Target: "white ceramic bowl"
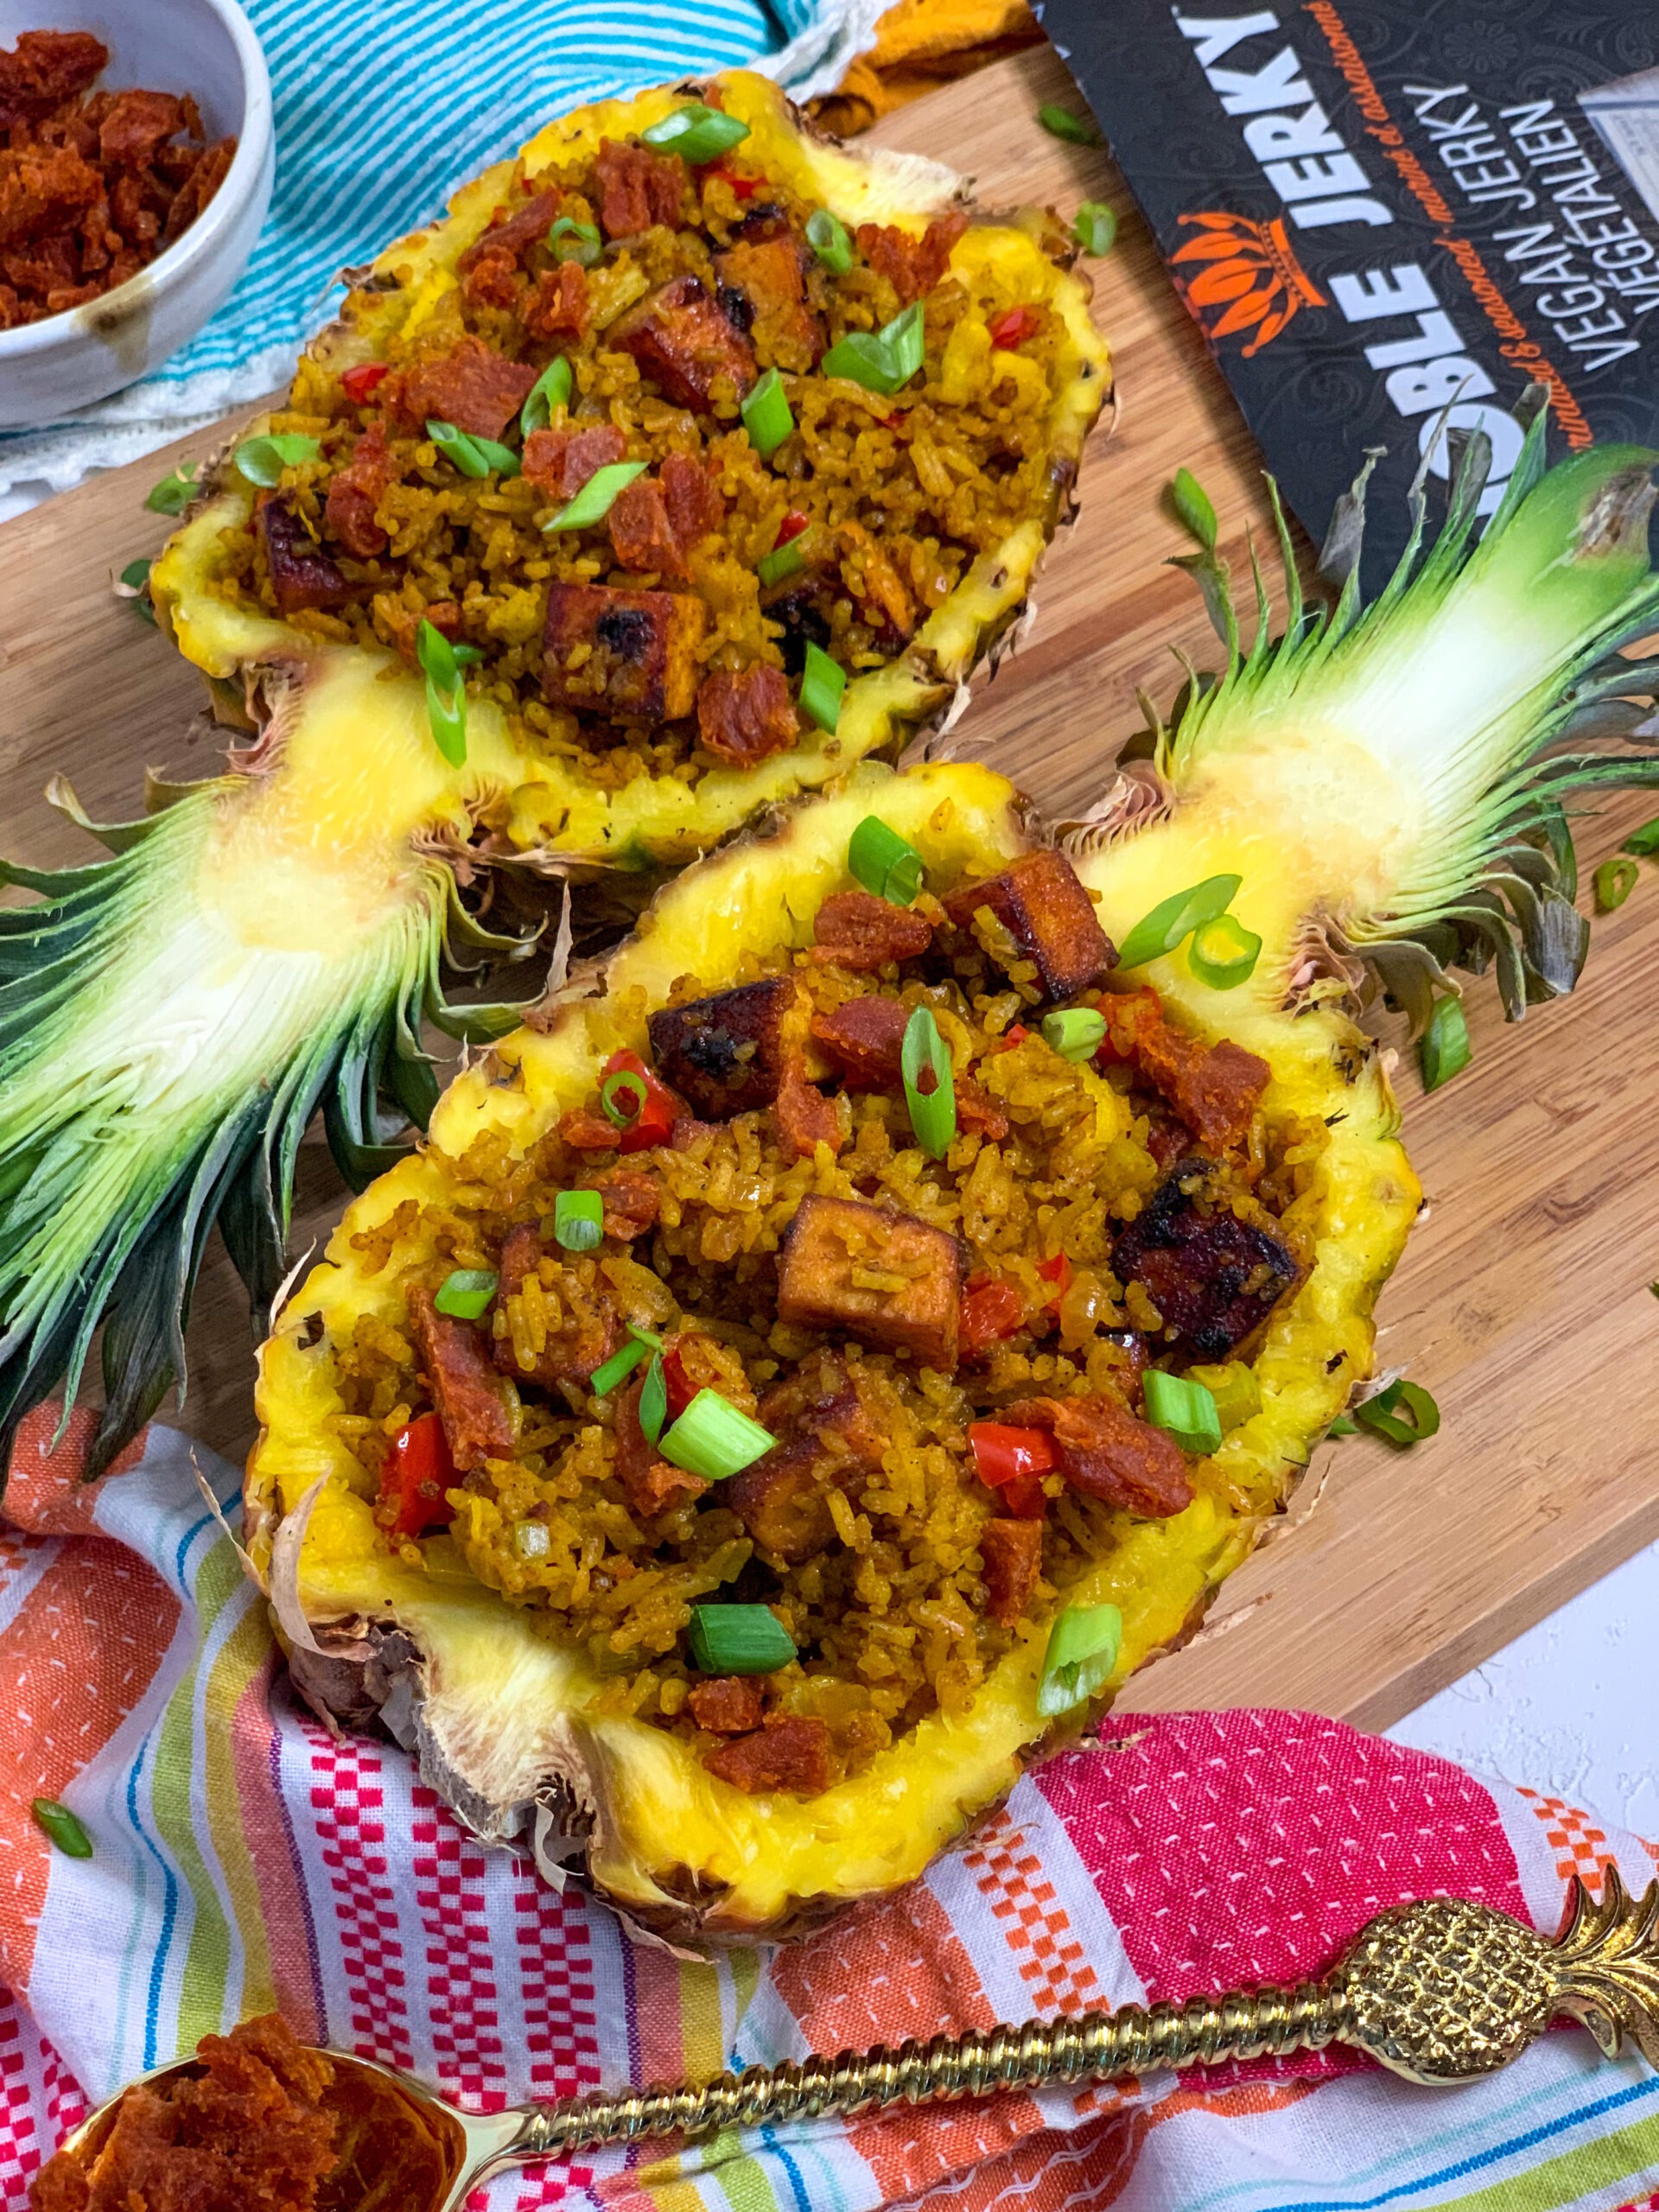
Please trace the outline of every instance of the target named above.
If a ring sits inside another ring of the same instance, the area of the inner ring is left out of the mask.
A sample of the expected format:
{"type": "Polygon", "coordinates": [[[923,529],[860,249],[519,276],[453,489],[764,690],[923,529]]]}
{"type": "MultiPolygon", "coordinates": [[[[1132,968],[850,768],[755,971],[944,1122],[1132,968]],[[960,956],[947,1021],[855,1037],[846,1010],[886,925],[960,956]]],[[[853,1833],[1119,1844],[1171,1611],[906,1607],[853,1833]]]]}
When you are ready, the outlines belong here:
{"type": "Polygon", "coordinates": [[[150,372],[199,331],[230,292],[249,260],[269,204],[275,164],[270,79],[257,38],[237,0],[0,0],[0,45],[12,47],[19,32],[33,29],[92,31],[109,48],[111,56],[99,88],[143,88],[194,95],[210,141],[234,133],[239,141],[232,166],[208,207],[181,236],[136,276],[97,300],[39,322],[0,333],[0,429],[33,428],[109,395],[150,372]]]}

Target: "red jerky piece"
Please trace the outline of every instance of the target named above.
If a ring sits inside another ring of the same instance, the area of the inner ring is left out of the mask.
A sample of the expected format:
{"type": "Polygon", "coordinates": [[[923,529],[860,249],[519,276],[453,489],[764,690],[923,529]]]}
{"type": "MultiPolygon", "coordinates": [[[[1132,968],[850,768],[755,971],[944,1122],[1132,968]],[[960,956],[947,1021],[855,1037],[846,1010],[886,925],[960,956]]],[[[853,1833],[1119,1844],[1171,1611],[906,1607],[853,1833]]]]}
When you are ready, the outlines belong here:
{"type": "Polygon", "coordinates": [[[962,1254],[955,1238],[914,1217],[857,1202],[812,1194],[804,1199],[784,1236],[779,1255],[777,1317],[788,1323],[911,1353],[919,1364],[944,1373],[957,1367],[962,1254]],[[854,1284],[854,1272],[885,1267],[903,1278],[902,1288],[869,1288],[854,1284]]]}
{"type": "MultiPolygon", "coordinates": [[[[567,1382],[583,1385],[614,1350],[618,1321],[607,1299],[586,1311],[576,1307],[569,1295],[562,1293],[559,1300],[563,1317],[560,1327],[549,1335],[543,1349],[529,1370],[519,1367],[511,1334],[493,1338],[493,1357],[500,1371],[517,1381],[531,1380],[550,1390],[567,1382]]],[[[525,1224],[508,1230],[499,1262],[498,1309],[521,1289],[526,1278],[537,1270],[544,1249],[536,1226],[525,1224]]]]}
{"type": "Polygon", "coordinates": [[[632,236],[657,224],[677,225],[684,192],[685,169],[680,156],[605,139],[601,142],[595,162],[601,198],[600,223],[607,238],[632,236]]]}
{"type": "Polygon", "coordinates": [[[1116,963],[1116,952],[1096,919],[1093,904],[1068,859],[1055,850],[1046,849],[1023,856],[998,875],[978,883],[962,886],[946,895],[943,902],[952,922],[963,930],[970,927],[975,912],[986,906],[1008,932],[1020,953],[1036,965],[1046,995],[1055,999],[1071,996],[1101,979],[1116,963]]]}
{"type": "Polygon", "coordinates": [[[671,453],[664,458],[658,471],[671,528],[681,544],[688,549],[700,538],[719,528],[725,515],[725,500],[703,467],[689,456],[671,453]]]}
{"type": "MultiPolygon", "coordinates": [[[[828,1014],[814,1016],[810,1033],[842,1067],[849,1088],[896,1095],[903,1090],[902,1045],[912,1009],[897,1000],[874,995],[849,1001],[828,1014]]],[[[976,1131],[995,1142],[1007,1135],[1009,1125],[1007,1116],[973,1079],[957,1075],[953,1084],[958,1122],[964,1129],[976,1131]]]]}
{"type": "Polygon", "coordinates": [[[537,274],[534,288],[519,312],[525,328],[532,337],[548,343],[562,338],[578,339],[586,327],[588,311],[587,277],[582,267],[575,262],[564,262],[537,274]]]}
{"type": "Polygon", "coordinates": [[[1202,1144],[1217,1152],[1238,1144],[1247,1134],[1254,1111],[1271,1077],[1268,1063],[1228,1039],[1209,1046],[1160,1020],[1156,1027],[1143,1033],[1137,1041],[1136,1065],[1163,1094],[1202,1144]]]}
{"type": "Polygon", "coordinates": [[[671,1505],[687,1502],[701,1495],[709,1486],[705,1481],[660,1459],[639,1424],[639,1407],[645,1380],[643,1376],[626,1388],[618,1398],[615,1431],[616,1469],[631,1510],[641,1519],[650,1519],[671,1505]]]}
{"type": "Polygon", "coordinates": [[[932,923],[922,913],[894,904],[861,888],[833,894],[823,901],[815,919],[813,958],[857,971],[873,971],[890,963],[918,957],[926,952],[931,942],[932,923]]]}
{"type": "Polygon", "coordinates": [[[826,1487],[853,1474],[878,1471],[882,1464],[883,1438],[868,1414],[846,1366],[830,1353],[818,1353],[766,1395],[757,1408],[757,1420],[780,1440],[774,1448],[722,1486],[722,1497],[768,1559],[793,1564],[829,1546],[836,1535],[826,1487]]]}
{"type": "Polygon", "coordinates": [[[532,365],[512,362],[475,336],[468,335],[444,352],[421,359],[404,378],[401,409],[421,429],[429,418],[448,422],[470,435],[498,440],[519,410],[538,373],[532,365]]]}
{"type": "Polygon", "coordinates": [[[286,615],[305,610],[327,610],[347,604],[360,595],[360,588],[348,581],[335,562],[312,540],[304,523],[284,495],[276,495],[262,501],[256,516],[256,527],[264,545],[273,592],[281,612],[286,615]]]}
{"type": "Polygon", "coordinates": [[[139,168],[151,162],[164,143],[185,128],[186,118],[183,103],[174,94],[134,89],[116,95],[99,129],[99,156],[105,164],[139,168]]]}
{"type": "Polygon", "coordinates": [[[523,474],[534,488],[551,499],[569,500],[601,467],[620,461],[626,448],[623,432],[609,423],[535,429],[525,441],[522,460],[523,474]]]}
{"type": "Polygon", "coordinates": [[[376,506],[397,474],[397,464],[387,448],[384,421],[377,418],[357,441],[349,461],[330,481],[326,506],[327,521],[347,551],[364,560],[382,554],[388,543],[387,534],[374,520],[376,506]]]}
{"type": "Polygon", "coordinates": [[[517,1420],[510,1386],[493,1370],[487,1337],[475,1324],[437,1313],[430,1290],[416,1287],[409,1291],[409,1318],[421,1369],[442,1419],[452,1459],[462,1472],[480,1469],[486,1459],[510,1457],[517,1439],[517,1420]]]}
{"type": "Polygon", "coordinates": [[[723,1735],[743,1735],[761,1727],[764,1707],[764,1692],[760,1680],[753,1676],[729,1676],[701,1681],[691,1688],[687,1697],[687,1706],[697,1726],[709,1732],[723,1735]]]}
{"type": "Polygon", "coordinates": [[[720,1121],[773,1103],[790,1061],[785,1025],[796,1002],[797,985],[786,976],[743,986],[654,1012],[647,1021],[652,1055],[660,1075],[706,1120],[720,1121]]]}
{"type": "Polygon", "coordinates": [[[1303,1270],[1287,1246],[1262,1224],[1241,1219],[1225,1203],[1211,1204],[1206,1194],[1206,1162],[1191,1158],[1171,1172],[1142,1212],[1121,1232],[1112,1249],[1111,1268],[1120,1281],[1141,1283],[1184,1352],[1205,1362],[1227,1358],[1259,1328],[1277,1305],[1300,1282],[1303,1270]]]}
{"type": "Polygon", "coordinates": [[[639,477],[624,486],[613,500],[606,520],[618,564],[636,572],[685,575],[684,550],[672,527],[663,485],[650,477],[639,477]]]}
{"type": "Polygon", "coordinates": [[[109,60],[109,51],[100,40],[88,33],[40,30],[21,32],[13,50],[0,49],[0,130],[36,120],[86,92],[109,60]]]}
{"type": "Polygon", "coordinates": [[[1004,1627],[1013,1627],[1026,1611],[1040,1570],[1044,1525],[1037,1519],[994,1517],[986,1522],[978,1541],[990,1616],[1004,1627]]]}
{"type": "Polygon", "coordinates": [[[775,1714],[769,1717],[762,1729],[724,1744],[704,1755],[703,1764],[719,1777],[751,1794],[779,1789],[810,1796],[827,1789],[831,1778],[830,1741],[828,1726],[821,1719],[775,1714]]]}
{"type": "Polygon", "coordinates": [[[603,1210],[602,1227],[603,1234],[626,1243],[644,1234],[656,1225],[660,1205],[659,1186],[648,1176],[622,1171],[593,1185],[601,1198],[603,1210]]]}
{"type": "Polygon", "coordinates": [[[696,696],[699,735],[703,748],[719,760],[736,766],[748,766],[793,746],[798,734],[798,721],[783,671],[772,666],[759,664],[740,671],[716,671],[703,678],[696,696]]]}
{"type": "Polygon", "coordinates": [[[537,192],[513,212],[505,203],[494,211],[490,224],[475,242],[463,251],[456,262],[457,273],[464,277],[487,257],[500,255],[511,264],[521,265],[529,250],[543,240],[557,213],[562,194],[555,188],[537,192]]]}
{"type": "Polygon", "coordinates": [[[554,583],[549,588],[543,642],[543,691],[550,704],[652,721],[678,719],[692,711],[701,671],[696,653],[709,619],[704,601],[693,594],[658,591],[627,592],[594,585],[554,583]]]}
{"type": "Polygon", "coordinates": [[[828,1144],[833,1153],[839,1154],[845,1140],[834,1102],[819,1091],[797,1069],[789,1068],[781,1079],[773,1110],[780,1147],[787,1159],[811,1157],[819,1143],[828,1144]]]}
{"type": "Polygon", "coordinates": [[[1109,1505],[1146,1517],[1167,1517],[1185,1509],[1193,1496],[1182,1452],[1169,1434],[1141,1421],[1115,1398],[1091,1394],[1062,1400],[1043,1397],[1017,1401],[1001,1410],[1000,1418],[1010,1425],[1044,1428],[1052,1434],[1062,1455],[1060,1471],[1071,1487],[1109,1505]]]}
{"type": "Polygon", "coordinates": [[[673,404],[700,411],[711,410],[717,385],[741,397],[755,382],[758,372],[753,348],[697,276],[689,274],[675,278],[647,296],[612,326],[607,338],[612,346],[632,354],[643,372],[673,404]]]}
{"type": "Polygon", "coordinates": [[[920,240],[892,226],[859,225],[856,242],[872,267],[892,282],[904,305],[926,295],[940,282],[955,245],[967,226],[966,215],[954,213],[931,220],[920,240]]]}
{"type": "MultiPolygon", "coordinates": [[[[0,246],[20,245],[29,240],[47,241],[48,232],[67,231],[99,203],[104,189],[99,172],[70,148],[26,147],[9,158],[0,155],[0,246]]],[[[54,263],[52,273],[60,282],[79,276],[78,262],[70,239],[49,241],[62,249],[63,259],[54,263]]],[[[27,274],[7,264],[12,283],[28,283],[27,274]]]]}

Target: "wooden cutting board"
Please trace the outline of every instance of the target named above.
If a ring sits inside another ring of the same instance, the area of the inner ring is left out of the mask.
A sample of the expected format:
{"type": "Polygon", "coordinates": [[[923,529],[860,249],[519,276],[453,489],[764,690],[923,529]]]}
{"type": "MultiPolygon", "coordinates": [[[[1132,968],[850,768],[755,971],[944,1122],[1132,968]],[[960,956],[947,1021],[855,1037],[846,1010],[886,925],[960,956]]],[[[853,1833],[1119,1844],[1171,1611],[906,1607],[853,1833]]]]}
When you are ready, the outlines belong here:
{"type": "MultiPolygon", "coordinates": [[[[1383,1301],[1381,1358],[1427,1383],[1444,1409],[1440,1437],[1405,1453],[1364,1438],[1322,1447],[1284,1527],[1231,1583],[1203,1637],[1135,1686],[1143,1708],[1270,1701],[1384,1726],[1659,1533],[1659,1479],[1649,1441],[1659,1431],[1659,1305],[1647,1286],[1659,1269],[1659,1122],[1648,1091],[1651,980],[1659,969],[1659,874],[1650,868],[1625,908],[1599,926],[1586,981],[1574,999],[1506,1030],[1490,986],[1471,992],[1474,1069],[1425,1103],[1408,1059],[1401,1077],[1413,1154],[1432,1204],[1383,1301]]],[[[1162,563],[1183,545],[1160,499],[1178,466],[1197,472],[1224,520],[1225,551],[1240,562],[1246,524],[1271,544],[1256,451],[1106,156],[1055,141],[1034,120],[1043,100],[1083,105],[1058,59],[1045,48],[1001,63],[893,117],[875,135],[974,173],[985,201],[1109,200],[1121,216],[1119,245],[1096,271],[1096,312],[1119,364],[1119,421],[1096,438],[1082,474],[1082,518],[1056,546],[1039,581],[1037,624],[957,727],[964,747],[988,755],[1050,810],[1074,810],[1100,791],[1120,742],[1138,726],[1136,689],[1167,702],[1181,678],[1173,646],[1205,659],[1214,644],[1187,579],[1162,563]]],[[[0,526],[0,850],[39,863],[86,856],[86,842],[42,803],[48,774],[67,772],[95,819],[138,812],[145,764],[200,775],[214,765],[199,678],[110,588],[111,572],[160,545],[168,524],[142,509],[143,494],[172,462],[218,443],[221,425],[0,526]]],[[[185,1427],[233,1456],[251,1441],[252,1351],[239,1286],[215,1243],[197,1293],[185,1427]]],[[[294,1249],[326,1234],[341,1199],[325,1149],[304,1147],[294,1249]]],[[[1649,809],[1630,799],[1582,823],[1586,874],[1649,809]]]]}

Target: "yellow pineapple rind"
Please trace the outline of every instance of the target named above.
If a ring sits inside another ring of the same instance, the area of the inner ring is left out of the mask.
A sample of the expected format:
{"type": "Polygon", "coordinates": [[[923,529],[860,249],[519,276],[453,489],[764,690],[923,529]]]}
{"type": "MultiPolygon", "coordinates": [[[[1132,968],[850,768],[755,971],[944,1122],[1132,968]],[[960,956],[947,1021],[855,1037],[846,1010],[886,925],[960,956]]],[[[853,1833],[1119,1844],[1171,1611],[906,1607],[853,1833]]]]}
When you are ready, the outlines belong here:
{"type": "MultiPolygon", "coordinates": [[[[472,1579],[445,1536],[426,1542],[424,1572],[390,1558],[373,1526],[367,1477],[327,1426],[340,1402],[330,1376],[330,1346],[365,1312],[402,1318],[396,1274],[371,1274],[352,1240],[406,1200],[444,1196],[452,1157],[486,1127],[528,1144],[564,1109],[591,1097],[596,1064],[619,1045],[644,1043],[643,1013],[682,972],[719,988],[742,955],[807,942],[811,915],[827,892],[843,887],[849,831],[872,809],[919,847],[940,880],[991,872],[1029,843],[1013,791],[981,766],[930,766],[899,778],[868,763],[843,789],[798,811],[779,834],[737,844],[667,887],[609,967],[607,1000],[570,1003],[545,1033],[520,1030],[451,1085],[434,1117],[435,1148],[405,1160],[356,1201],[264,1349],[257,1397],[263,1434],[250,1459],[246,1493],[253,1544],[264,1562],[271,1521],[327,1475],[302,1551],[301,1593],[308,1618],[397,1621],[423,1651],[430,1758],[494,1804],[512,1805],[560,1778],[593,1819],[587,1872],[598,1888],[639,1916],[703,1942],[749,1940],[833,1903],[892,1888],[912,1878],[1002,1795],[1058,1734],[1034,1709],[1046,1624],[1001,1661],[963,1719],[932,1718],[849,1781],[816,1798],[751,1798],[713,1778],[683,1743],[647,1725],[594,1715],[595,1679],[472,1579]],[[607,1010],[630,992],[631,1020],[607,1010]]],[[[1141,1664],[1184,1638],[1287,1496],[1315,1441],[1371,1366],[1374,1298],[1403,1246],[1420,1191],[1395,1134],[1397,1114],[1378,1059],[1345,1019],[1324,1012],[1291,1020],[1242,1006],[1217,1024],[1270,1060],[1268,1114],[1333,1120],[1313,1173],[1314,1265],[1299,1296],[1272,1322],[1256,1363],[1263,1408],[1224,1441],[1193,1504],[1170,1522],[1125,1522],[1122,1548],[1068,1595],[1121,1606],[1126,1626],[1118,1670],[1095,1714],[1141,1664]]],[[[1198,1012],[1174,974],[1160,979],[1170,1001],[1198,1012]]]]}

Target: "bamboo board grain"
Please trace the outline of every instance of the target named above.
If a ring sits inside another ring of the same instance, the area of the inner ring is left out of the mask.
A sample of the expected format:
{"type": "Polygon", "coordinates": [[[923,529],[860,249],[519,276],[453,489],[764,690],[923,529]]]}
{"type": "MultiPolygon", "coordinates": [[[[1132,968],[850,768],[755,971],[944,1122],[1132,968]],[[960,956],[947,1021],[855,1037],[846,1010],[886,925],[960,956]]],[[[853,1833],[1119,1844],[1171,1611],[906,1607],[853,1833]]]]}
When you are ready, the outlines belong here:
{"type": "MultiPolygon", "coordinates": [[[[1412,1151],[1432,1203],[1382,1305],[1382,1358],[1427,1382],[1445,1411],[1440,1438],[1404,1455],[1364,1439],[1321,1449],[1285,1528],[1230,1583],[1206,1634],[1134,1686],[1139,1707],[1273,1701],[1384,1726],[1659,1533],[1659,1484],[1647,1440],[1659,1432],[1659,1307],[1647,1285],[1659,1269],[1659,1120],[1649,1100],[1650,978],[1659,970],[1659,885],[1649,877],[1627,906],[1600,926],[1580,995],[1506,1031],[1490,988],[1473,991],[1474,1070],[1427,1103],[1402,1074],[1412,1151]]],[[[1224,518],[1224,550],[1240,560],[1245,524],[1267,525],[1259,454],[1168,285],[1120,179],[1104,155],[1059,143],[1035,124],[1040,100],[1078,101],[1058,61],[1046,48],[1007,61],[893,117],[877,135],[974,173],[985,201],[1109,200],[1122,224],[1117,250],[1096,268],[1096,314],[1116,353],[1122,406],[1115,434],[1096,438],[1082,472],[1082,518],[1056,546],[1039,581],[1036,626],[957,727],[964,747],[988,756],[1052,813],[1074,810],[1099,791],[1119,743],[1137,727],[1136,690],[1167,702],[1179,679],[1172,646],[1205,658],[1212,642],[1187,579],[1161,563],[1180,543],[1159,499],[1179,465],[1194,467],[1224,518]]],[[[198,774],[212,767],[214,738],[197,723],[200,679],[110,591],[110,572],[159,544],[168,526],[140,503],[172,458],[217,444],[221,426],[0,527],[0,846],[36,861],[84,855],[84,842],[41,799],[48,772],[67,772],[96,819],[137,811],[145,764],[198,774]]],[[[185,1427],[233,1454],[250,1440],[251,1351],[239,1287],[215,1244],[195,1302],[185,1427]]],[[[325,1151],[308,1143],[303,1149],[295,1249],[327,1230],[340,1195],[325,1151]]],[[[1583,825],[1586,872],[1646,810],[1630,800],[1583,825]]]]}

